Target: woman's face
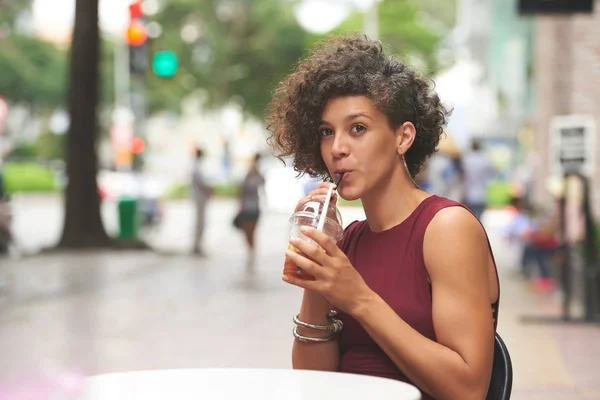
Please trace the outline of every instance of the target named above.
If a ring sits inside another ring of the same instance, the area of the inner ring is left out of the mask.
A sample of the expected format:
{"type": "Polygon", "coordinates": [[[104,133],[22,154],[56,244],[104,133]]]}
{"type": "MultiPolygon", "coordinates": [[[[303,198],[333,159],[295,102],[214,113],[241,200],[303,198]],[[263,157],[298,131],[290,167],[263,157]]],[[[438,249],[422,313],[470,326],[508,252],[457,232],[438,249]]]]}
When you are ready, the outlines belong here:
{"type": "MultiPolygon", "coordinates": [[[[395,131],[391,128],[385,115],[376,108],[371,100],[365,96],[344,96],[330,99],[325,106],[322,116],[322,121],[318,129],[320,140],[321,154],[331,176],[336,179],[342,171],[345,175],[339,186],[338,193],[344,198],[350,200],[361,198],[379,187],[391,178],[393,173],[400,166],[404,168],[401,156],[407,150],[404,130],[406,123],[395,131]]],[[[409,123],[413,130],[414,126],[409,123]]],[[[409,145],[413,142],[411,138],[409,145]]]]}

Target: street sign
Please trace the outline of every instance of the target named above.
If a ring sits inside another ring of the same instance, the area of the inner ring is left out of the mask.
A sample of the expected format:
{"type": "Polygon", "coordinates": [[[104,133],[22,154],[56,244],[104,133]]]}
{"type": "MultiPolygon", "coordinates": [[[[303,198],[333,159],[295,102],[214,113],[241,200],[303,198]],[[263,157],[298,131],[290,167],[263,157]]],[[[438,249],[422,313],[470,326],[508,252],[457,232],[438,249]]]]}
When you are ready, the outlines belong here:
{"type": "Polygon", "coordinates": [[[552,119],[550,125],[550,165],[552,173],[558,174],[571,173],[580,173],[590,178],[594,173],[595,161],[596,133],[595,119],[591,116],[574,116],[557,116],[552,119]]]}

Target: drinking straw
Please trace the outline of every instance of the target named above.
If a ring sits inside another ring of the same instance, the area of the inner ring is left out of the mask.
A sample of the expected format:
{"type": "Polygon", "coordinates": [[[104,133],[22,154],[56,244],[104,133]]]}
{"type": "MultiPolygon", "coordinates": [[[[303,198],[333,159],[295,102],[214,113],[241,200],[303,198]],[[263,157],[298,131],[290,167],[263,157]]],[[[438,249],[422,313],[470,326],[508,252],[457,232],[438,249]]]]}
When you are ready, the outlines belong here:
{"type": "MultiPolygon", "coordinates": [[[[318,231],[322,231],[323,229],[326,218],[327,211],[329,207],[330,200],[332,195],[334,185],[330,185],[330,186],[327,193],[325,202],[319,218],[317,229],[318,231]]],[[[340,173],[339,177],[338,178],[335,182],[335,186],[337,187],[343,177],[344,173],[340,173]]]]}

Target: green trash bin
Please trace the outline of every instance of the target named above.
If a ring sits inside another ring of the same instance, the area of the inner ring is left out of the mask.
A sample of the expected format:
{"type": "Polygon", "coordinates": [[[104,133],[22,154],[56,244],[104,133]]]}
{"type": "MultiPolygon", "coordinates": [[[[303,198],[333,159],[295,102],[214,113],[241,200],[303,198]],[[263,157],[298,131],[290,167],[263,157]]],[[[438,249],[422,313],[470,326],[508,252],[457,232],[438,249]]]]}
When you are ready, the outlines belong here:
{"type": "Polygon", "coordinates": [[[119,239],[124,240],[132,240],[137,239],[139,223],[138,214],[138,199],[130,197],[121,197],[118,203],[119,229],[119,239]]]}

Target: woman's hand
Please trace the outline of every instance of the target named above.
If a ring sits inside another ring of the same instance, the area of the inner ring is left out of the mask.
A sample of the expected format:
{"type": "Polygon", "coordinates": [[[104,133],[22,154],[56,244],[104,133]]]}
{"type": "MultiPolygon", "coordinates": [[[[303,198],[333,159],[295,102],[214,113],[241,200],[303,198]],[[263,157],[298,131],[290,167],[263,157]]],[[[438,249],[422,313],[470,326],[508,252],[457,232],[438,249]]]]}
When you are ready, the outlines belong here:
{"type": "Polygon", "coordinates": [[[285,276],[281,279],[291,284],[319,293],[344,312],[354,315],[374,294],[351,264],[347,257],[337,246],[334,240],[326,234],[311,227],[302,227],[301,230],[304,235],[316,242],[319,246],[309,243],[297,238],[290,239],[290,244],[296,248],[301,254],[288,250],[285,255],[297,266],[307,273],[315,277],[314,281],[285,276]]]}
{"type": "MultiPolygon", "coordinates": [[[[294,212],[300,211],[305,204],[311,201],[319,201],[324,203],[328,192],[329,186],[334,184],[329,182],[322,182],[312,190],[303,198],[298,202],[294,212]]],[[[337,194],[335,191],[335,187],[334,185],[331,200],[331,204],[336,204],[337,200],[337,194]]]]}

